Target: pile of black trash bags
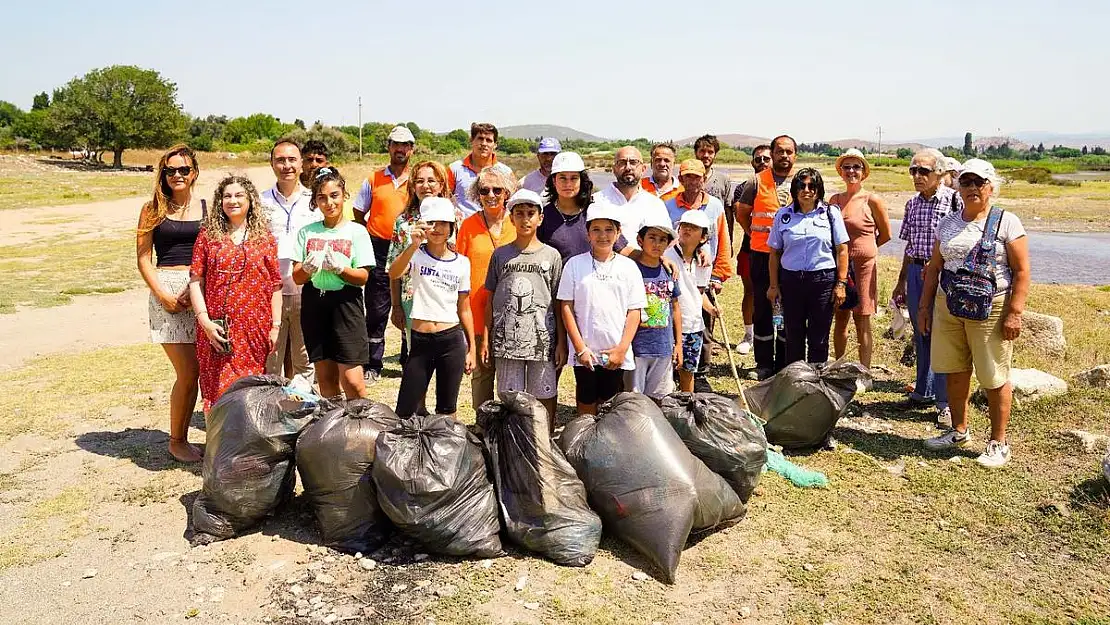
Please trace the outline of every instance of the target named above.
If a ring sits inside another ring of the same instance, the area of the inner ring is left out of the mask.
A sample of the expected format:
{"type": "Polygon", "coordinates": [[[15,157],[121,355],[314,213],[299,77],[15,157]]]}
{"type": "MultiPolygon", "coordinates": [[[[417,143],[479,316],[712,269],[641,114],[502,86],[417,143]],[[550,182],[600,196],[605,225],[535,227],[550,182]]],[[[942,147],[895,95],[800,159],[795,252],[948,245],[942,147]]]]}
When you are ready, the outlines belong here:
{"type": "Polygon", "coordinates": [[[661,579],[672,582],[689,536],[739,522],[765,465],[767,441],[758,422],[729,399],[711,394],[678,393],[665,399],[661,408],[644,395],[623,392],[599,407],[599,416],[583,415],[567,424],[560,438],[550,437],[552,416],[530,394],[509,392],[481,406],[472,429],[449,416],[433,415],[400,419],[389,407],[363,399],[349,402],[301,401],[277,376],[252,376],[236,382],[210,410],[202,489],[192,508],[193,543],[231,538],[255,526],[291,498],[298,470],[325,545],[342,551],[371,553],[400,531],[429,552],[454,556],[494,557],[503,554],[502,538],[564,566],[584,566],[592,561],[604,530],[634,547],[659,569],[661,579]]]}

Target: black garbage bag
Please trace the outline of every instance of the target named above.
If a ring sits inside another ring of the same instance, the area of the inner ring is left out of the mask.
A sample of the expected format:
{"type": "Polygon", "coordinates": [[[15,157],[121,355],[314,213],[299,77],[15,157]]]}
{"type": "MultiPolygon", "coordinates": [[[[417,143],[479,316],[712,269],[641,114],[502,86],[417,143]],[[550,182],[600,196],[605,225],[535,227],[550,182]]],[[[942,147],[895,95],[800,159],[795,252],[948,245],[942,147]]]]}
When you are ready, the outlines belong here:
{"type": "Polygon", "coordinates": [[[432,552],[458,556],[496,557],[503,553],[499,536],[500,526],[494,489],[487,476],[485,460],[477,439],[458,420],[442,415],[416,416],[401,420],[397,427],[378,436],[372,472],[380,506],[397,527],[432,552]]]}
{"type": "Polygon", "coordinates": [[[193,503],[193,543],[200,544],[230,538],[255,525],[292,497],[295,482],[294,447],[298,435],[314,416],[315,405],[291,399],[283,388],[286,382],[282,377],[266,375],[245,377],[233,383],[211,409],[206,420],[206,447],[202,470],[203,490],[193,503]]]}
{"type": "Polygon", "coordinates": [[[838,361],[820,369],[800,361],[789,365],[773,377],[747,390],[745,394],[752,408],[765,422],[766,437],[769,442],[790,449],[814,447],[823,443],[856,393],[872,384],[869,371],[859,363],[838,361]]]}
{"type": "Polygon", "coordinates": [[[498,400],[487,401],[478,409],[477,420],[491,464],[497,496],[509,538],[527,549],[538,552],[561,566],[586,566],[594,558],[602,532],[601,519],[588,507],[585,488],[561,450],[551,439],[549,415],[541,403],[529,394],[520,392],[501,392],[498,400]]]}
{"type": "Polygon", "coordinates": [[[364,399],[357,399],[342,405],[329,403],[321,405],[317,418],[301,433],[296,446],[296,462],[307,497],[312,504],[324,545],[341,551],[370,553],[386,542],[392,532],[392,524],[379,507],[371,473],[377,439],[380,433],[396,427],[400,420],[390,407],[364,399]]]}
{"type": "Polygon", "coordinates": [[[691,530],[708,529],[728,519],[737,519],[743,515],[743,506],[731,488],[689,452],[654,402],[643,394],[621,393],[599,407],[599,415],[582,415],[566,426],[560,439],[560,446],[586,487],[591,507],[599,513],[607,530],[631,545],[658,567],[669,584],[674,581],[682,550],[691,530]]]}
{"type": "Polygon", "coordinates": [[[759,482],[766,461],[767,439],[762,429],[734,400],[711,393],[679,393],[663,398],[662,412],[690,451],[713,471],[725,479],[744,503],[748,501],[759,482]]]}

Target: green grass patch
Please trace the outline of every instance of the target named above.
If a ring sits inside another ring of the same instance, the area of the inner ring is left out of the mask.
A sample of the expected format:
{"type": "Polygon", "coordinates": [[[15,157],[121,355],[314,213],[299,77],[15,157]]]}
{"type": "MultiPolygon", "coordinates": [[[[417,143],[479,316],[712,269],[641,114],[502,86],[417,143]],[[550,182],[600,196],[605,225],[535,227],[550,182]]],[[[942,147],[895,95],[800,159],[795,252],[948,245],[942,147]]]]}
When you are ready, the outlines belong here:
{"type": "Polygon", "coordinates": [[[83,171],[72,171],[61,168],[49,168],[39,171],[6,173],[0,180],[0,210],[59,205],[116,199],[151,193],[152,174],[148,172],[83,171]]]}
{"type": "Polygon", "coordinates": [[[63,235],[30,245],[12,245],[0,247],[0,313],[13,313],[20,307],[47,307],[67,304],[74,295],[98,293],[116,293],[142,285],[136,266],[133,237],[118,236],[77,241],[63,235]]]}

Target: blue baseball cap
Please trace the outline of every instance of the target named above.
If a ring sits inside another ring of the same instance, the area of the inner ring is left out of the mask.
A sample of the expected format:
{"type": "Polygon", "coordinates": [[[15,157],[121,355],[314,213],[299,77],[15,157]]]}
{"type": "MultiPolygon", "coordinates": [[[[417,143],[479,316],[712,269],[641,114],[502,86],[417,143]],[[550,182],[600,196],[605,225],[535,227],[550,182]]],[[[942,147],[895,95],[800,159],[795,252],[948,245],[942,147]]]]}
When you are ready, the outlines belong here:
{"type": "Polygon", "coordinates": [[[537,150],[537,153],[557,153],[562,151],[560,143],[558,139],[553,137],[543,137],[539,142],[537,150]]]}

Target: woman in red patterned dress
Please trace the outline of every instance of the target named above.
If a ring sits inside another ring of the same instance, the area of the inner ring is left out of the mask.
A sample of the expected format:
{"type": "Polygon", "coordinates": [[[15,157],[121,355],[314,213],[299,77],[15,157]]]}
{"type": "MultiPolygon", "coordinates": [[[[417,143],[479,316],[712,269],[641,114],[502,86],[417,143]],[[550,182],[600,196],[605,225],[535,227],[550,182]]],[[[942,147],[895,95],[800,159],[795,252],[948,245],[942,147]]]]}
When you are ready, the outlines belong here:
{"type": "Polygon", "coordinates": [[[216,188],[213,200],[214,209],[209,211],[195,245],[191,269],[190,292],[199,330],[207,339],[197,341],[197,354],[200,371],[200,386],[206,412],[235,380],[245,376],[263,374],[268,354],[273,350],[279,331],[281,315],[281,276],[278,266],[276,241],[271,233],[255,187],[248,178],[232,175],[223,179],[216,188]]]}

